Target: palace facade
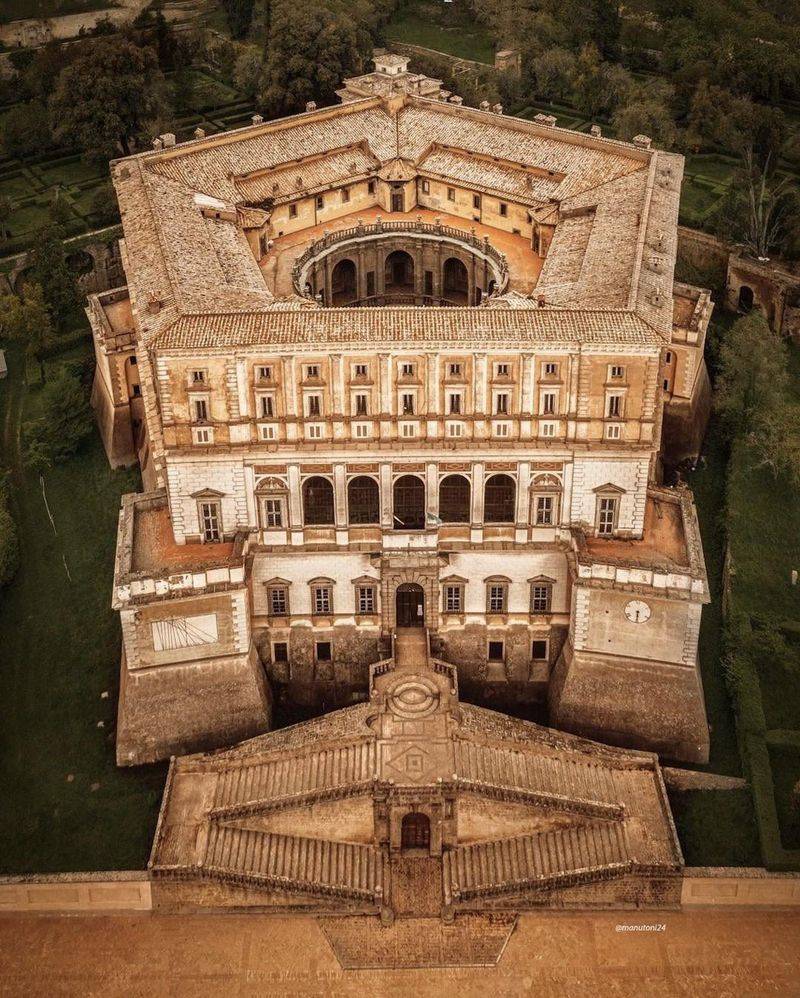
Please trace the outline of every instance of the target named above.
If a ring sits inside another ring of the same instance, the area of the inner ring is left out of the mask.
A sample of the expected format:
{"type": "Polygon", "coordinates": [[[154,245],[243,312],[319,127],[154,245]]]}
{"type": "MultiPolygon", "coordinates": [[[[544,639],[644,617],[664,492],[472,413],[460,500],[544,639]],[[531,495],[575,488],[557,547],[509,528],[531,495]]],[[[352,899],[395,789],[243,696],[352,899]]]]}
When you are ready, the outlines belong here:
{"type": "Polygon", "coordinates": [[[89,299],[98,365],[93,399],[111,464],[140,463],[147,492],[126,497],[121,511],[113,598],[124,631],[117,760],[124,765],[221,745],[268,730],[273,697],[310,711],[366,698],[371,664],[388,657],[397,628],[424,627],[434,656],[455,666],[464,697],[498,705],[547,703],[551,723],[568,730],[694,762],[707,758],[708,734],[696,653],[701,610],[709,596],[697,523],[690,492],[660,486],[664,418],[690,431],[707,385],[702,350],[711,307],[707,291],[673,283],[682,157],[654,150],[644,135],[630,144],[562,129],[548,116],[529,121],[504,116],[500,105],[469,109],[434,81],[408,72],[406,59],[384,55],[373,73],[345,83],[340,104],[178,144],[170,134],[156,140],[153,151],[114,162],[111,170],[122,213],[126,286],[89,299]]]}

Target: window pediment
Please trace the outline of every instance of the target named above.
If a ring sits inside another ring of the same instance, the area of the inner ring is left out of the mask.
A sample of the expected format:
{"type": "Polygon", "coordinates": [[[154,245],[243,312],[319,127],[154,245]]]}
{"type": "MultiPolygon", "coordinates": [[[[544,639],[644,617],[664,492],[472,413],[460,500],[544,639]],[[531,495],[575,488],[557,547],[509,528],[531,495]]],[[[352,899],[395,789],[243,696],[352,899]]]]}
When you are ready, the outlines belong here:
{"type": "Polygon", "coordinates": [[[625,494],[625,490],[620,487],[615,485],[612,483],[607,483],[597,487],[592,490],[595,494],[602,495],[602,494],[609,495],[621,495],[625,494]]]}
{"type": "Polygon", "coordinates": [[[263,583],[266,586],[288,586],[292,585],[290,581],[279,577],[276,577],[271,579],[267,580],[263,583]]]}
{"type": "Polygon", "coordinates": [[[191,498],[198,500],[219,499],[225,496],[225,493],[214,489],[207,488],[198,491],[191,494],[191,498]]]}
{"type": "Polygon", "coordinates": [[[308,585],[312,587],[315,586],[334,586],[336,581],[331,578],[325,577],[317,577],[308,581],[308,585]]]}
{"type": "Polygon", "coordinates": [[[544,584],[555,585],[557,580],[550,577],[543,575],[539,575],[541,576],[534,577],[527,580],[528,584],[533,584],[542,585],[544,584]]]}
{"type": "Polygon", "coordinates": [[[469,582],[466,578],[455,575],[453,575],[440,579],[440,585],[465,585],[469,582]]]}
{"type": "Polygon", "coordinates": [[[272,491],[287,491],[287,484],[283,479],[273,476],[269,476],[258,481],[256,485],[256,490],[258,493],[272,491]]]}

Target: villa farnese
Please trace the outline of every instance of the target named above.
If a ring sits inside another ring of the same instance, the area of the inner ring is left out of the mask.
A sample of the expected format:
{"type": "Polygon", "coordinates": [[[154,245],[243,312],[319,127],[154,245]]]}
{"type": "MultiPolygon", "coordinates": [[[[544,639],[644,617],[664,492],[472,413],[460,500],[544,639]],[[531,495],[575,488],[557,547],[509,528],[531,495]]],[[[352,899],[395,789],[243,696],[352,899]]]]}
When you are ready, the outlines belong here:
{"type": "MultiPolygon", "coordinates": [[[[376,72],[344,82],[340,104],[229,132],[180,143],[163,134],[150,151],[116,161],[111,170],[122,214],[125,286],[89,299],[98,362],[94,400],[111,464],[140,463],[146,492],[125,497],[120,517],[113,596],[123,632],[117,758],[124,765],[220,747],[270,731],[273,697],[310,713],[378,698],[392,731],[374,738],[403,741],[425,695],[445,741],[421,783],[445,774],[455,800],[473,768],[488,787],[494,756],[471,752],[468,732],[495,723],[466,705],[546,704],[551,725],[567,732],[689,763],[708,759],[708,732],[696,653],[701,613],[709,595],[694,505],[688,489],[663,487],[662,465],[695,452],[709,393],[702,352],[711,309],[709,292],[673,281],[683,157],[656,150],[644,135],[628,143],[562,129],[547,115],[528,121],[505,116],[500,105],[469,108],[434,80],[408,72],[405,57],[377,56],[376,72]],[[396,635],[423,634],[420,675],[398,702],[375,669],[395,656],[396,635]]],[[[589,852],[611,831],[619,856],[628,856],[620,807],[628,794],[644,801],[655,836],[644,862],[653,878],[671,875],[679,861],[654,756],[603,756],[628,782],[591,765],[586,743],[564,736],[564,751],[586,775],[580,824],[589,852]]],[[[551,759],[554,745],[509,724],[507,740],[534,739],[527,751],[551,759]]],[[[448,866],[447,903],[457,908],[473,889],[448,866]]],[[[246,789],[218,784],[218,807],[235,809],[249,800],[246,789]]],[[[455,843],[446,797],[430,813],[455,843]]],[[[357,784],[373,768],[352,756],[347,763],[357,784]]],[[[364,882],[373,899],[383,874],[371,866],[364,882]]],[[[570,775],[552,769],[555,791],[570,775]]]]}

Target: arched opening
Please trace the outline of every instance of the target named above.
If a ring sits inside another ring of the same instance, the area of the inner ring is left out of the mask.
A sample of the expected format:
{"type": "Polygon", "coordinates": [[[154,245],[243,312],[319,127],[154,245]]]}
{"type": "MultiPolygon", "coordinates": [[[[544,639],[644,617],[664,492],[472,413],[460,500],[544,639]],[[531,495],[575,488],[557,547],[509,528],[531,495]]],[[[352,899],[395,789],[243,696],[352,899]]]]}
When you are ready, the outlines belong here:
{"type": "Polygon", "coordinates": [[[410,812],[403,817],[401,825],[401,849],[430,849],[430,821],[427,815],[417,812],[410,812]]]}
{"type": "Polygon", "coordinates": [[[455,257],[451,257],[446,260],[443,266],[443,296],[449,301],[455,304],[462,305],[468,304],[469,281],[467,268],[463,262],[455,257]]]}
{"type": "Polygon", "coordinates": [[[486,479],[484,495],[484,522],[489,523],[513,523],[515,519],[516,489],[515,481],[510,476],[503,474],[497,474],[486,479]]]}
{"type": "Polygon", "coordinates": [[[366,476],[359,476],[350,480],[348,484],[348,518],[350,524],[372,524],[379,523],[380,516],[379,490],[377,482],[373,478],[366,476]]]}
{"type": "Polygon", "coordinates": [[[356,264],[351,259],[342,259],[334,266],[331,276],[332,305],[336,306],[351,303],[357,299],[357,277],[356,264]]]}
{"type": "Polygon", "coordinates": [[[305,480],[302,490],[304,523],[308,526],[319,525],[333,525],[335,521],[334,506],[334,493],[332,484],[325,478],[316,476],[305,480]]]}
{"type": "Polygon", "coordinates": [[[470,521],[471,511],[471,489],[469,480],[465,476],[458,474],[447,476],[441,480],[439,487],[439,517],[443,523],[464,523],[470,521]]]}
{"type": "Polygon", "coordinates": [[[94,268],[94,260],[90,254],[82,250],[77,250],[67,256],[66,261],[71,271],[77,275],[82,275],[90,273],[94,268]]]}
{"type": "Polygon", "coordinates": [[[384,292],[389,295],[408,294],[414,294],[414,263],[412,257],[407,252],[400,250],[395,250],[386,257],[384,272],[384,292]]]}
{"type": "Polygon", "coordinates": [[[420,585],[413,583],[399,585],[396,591],[396,627],[420,627],[424,626],[425,607],[424,592],[420,585]]]}
{"type": "Polygon", "coordinates": [[[748,313],[752,310],[754,303],[754,292],[749,286],[743,285],[740,288],[738,298],[738,310],[744,313],[748,313]]]}
{"type": "Polygon", "coordinates": [[[423,529],[425,525],[425,486],[421,479],[413,475],[403,475],[395,481],[393,491],[393,523],[394,529],[403,530],[416,530],[423,529]]]}

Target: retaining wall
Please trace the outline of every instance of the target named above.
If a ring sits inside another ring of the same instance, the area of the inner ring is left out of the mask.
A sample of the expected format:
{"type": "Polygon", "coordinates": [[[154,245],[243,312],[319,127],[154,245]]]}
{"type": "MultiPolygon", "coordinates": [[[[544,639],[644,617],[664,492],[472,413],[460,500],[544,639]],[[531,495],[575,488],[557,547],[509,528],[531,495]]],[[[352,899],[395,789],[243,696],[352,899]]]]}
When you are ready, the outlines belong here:
{"type": "Polygon", "coordinates": [[[0,877],[0,911],[21,911],[63,913],[70,912],[151,911],[151,884],[147,871],[114,871],[116,872],[76,873],[0,877]]]}

